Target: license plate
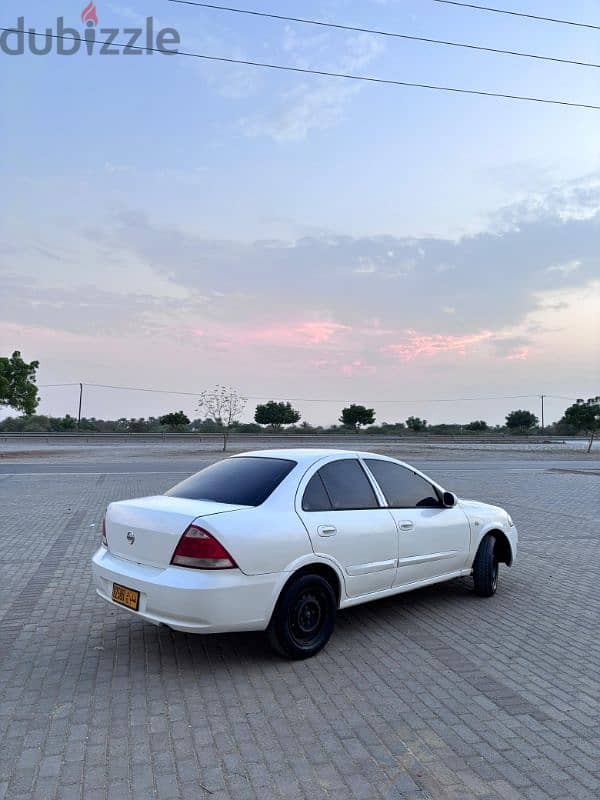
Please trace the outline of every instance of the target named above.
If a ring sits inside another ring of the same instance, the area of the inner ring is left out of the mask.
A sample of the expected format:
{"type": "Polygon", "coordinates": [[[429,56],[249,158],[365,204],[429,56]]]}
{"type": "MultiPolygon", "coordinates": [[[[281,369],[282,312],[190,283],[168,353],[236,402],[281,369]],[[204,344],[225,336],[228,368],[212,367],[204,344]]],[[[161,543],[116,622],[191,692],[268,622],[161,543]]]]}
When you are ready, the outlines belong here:
{"type": "Polygon", "coordinates": [[[113,584],[112,593],[112,600],[115,602],[133,610],[137,611],[139,606],[139,592],[117,584],[113,584]]]}

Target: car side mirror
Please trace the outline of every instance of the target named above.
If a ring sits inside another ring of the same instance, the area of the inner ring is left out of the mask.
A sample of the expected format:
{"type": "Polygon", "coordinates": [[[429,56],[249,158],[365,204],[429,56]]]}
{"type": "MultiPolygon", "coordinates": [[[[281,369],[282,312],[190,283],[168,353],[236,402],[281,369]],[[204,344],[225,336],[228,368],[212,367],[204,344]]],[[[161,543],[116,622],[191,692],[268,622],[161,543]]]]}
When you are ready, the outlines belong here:
{"type": "Polygon", "coordinates": [[[443,494],[442,499],[444,507],[449,507],[447,508],[453,507],[457,505],[458,499],[456,495],[452,492],[448,491],[444,491],[443,494]]]}

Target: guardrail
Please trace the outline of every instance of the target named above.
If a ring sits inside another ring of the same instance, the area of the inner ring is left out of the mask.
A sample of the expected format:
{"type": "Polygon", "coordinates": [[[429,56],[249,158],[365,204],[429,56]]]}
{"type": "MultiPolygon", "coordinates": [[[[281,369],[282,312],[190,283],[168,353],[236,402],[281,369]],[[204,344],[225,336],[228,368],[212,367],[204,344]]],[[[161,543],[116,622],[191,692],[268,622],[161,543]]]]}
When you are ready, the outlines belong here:
{"type": "MultiPolygon", "coordinates": [[[[491,435],[480,435],[471,433],[455,434],[415,433],[407,432],[399,434],[369,433],[370,432],[302,433],[266,432],[234,432],[229,435],[229,443],[246,440],[307,441],[311,440],[323,442],[343,439],[353,441],[365,439],[370,441],[414,443],[435,442],[463,442],[484,444],[505,443],[563,443],[568,439],[573,441],[582,437],[561,437],[538,434],[513,435],[500,433],[491,435]]],[[[192,432],[156,432],[148,433],[126,432],[88,432],[67,431],[63,432],[0,432],[0,442],[43,440],[47,442],[54,441],[90,442],[104,440],[108,441],[149,442],[176,441],[203,441],[222,440],[222,433],[192,432]]]]}

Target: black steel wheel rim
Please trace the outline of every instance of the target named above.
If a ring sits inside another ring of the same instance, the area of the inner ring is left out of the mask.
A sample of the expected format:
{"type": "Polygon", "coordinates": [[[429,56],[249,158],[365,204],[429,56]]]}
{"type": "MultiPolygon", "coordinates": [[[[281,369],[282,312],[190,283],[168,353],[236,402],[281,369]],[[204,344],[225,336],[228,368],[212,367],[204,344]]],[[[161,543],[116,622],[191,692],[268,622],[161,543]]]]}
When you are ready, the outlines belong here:
{"type": "Polygon", "coordinates": [[[305,648],[312,646],[317,642],[325,625],[327,605],[325,594],[318,589],[309,589],[299,593],[290,607],[289,620],[289,629],[294,642],[299,646],[305,648]]]}

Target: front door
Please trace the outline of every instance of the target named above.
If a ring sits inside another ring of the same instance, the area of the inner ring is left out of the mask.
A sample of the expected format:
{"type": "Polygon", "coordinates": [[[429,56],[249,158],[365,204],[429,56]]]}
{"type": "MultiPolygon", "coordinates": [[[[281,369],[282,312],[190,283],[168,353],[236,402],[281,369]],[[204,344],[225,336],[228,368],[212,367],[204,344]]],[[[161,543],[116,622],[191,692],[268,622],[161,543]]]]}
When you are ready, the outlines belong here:
{"type": "Polygon", "coordinates": [[[353,457],[327,463],[316,472],[308,482],[299,501],[297,511],[308,532],[314,553],[334,559],[343,571],[348,597],[355,597],[391,588],[396,573],[398,538],[396,525],[388,510],[380,506],[371,483],[359,461],[353,457]]]}
{"type": "Polygon", "coordinates": [[[393,586],[400,586],[448,574],[464,568],[467,560],[470,540],[469,525],[464,513],[459,507],[449,508],[432,508],[390,509],[398,527],[399,537],[399,555],[397,571],[393,586]]]}
{"type": "Polygon", "coordinates": [[[400,586],[452,573],[465,568],[469,556],[470,540],[470,528],[465,513],[458,507],[444,507],[441,503],[437,491],[425,478],[414,471],[397,463],[380,459],[366,459],[365,463],[379,485],[389,505],[389,511],[395,521],[398,532],[398,566],[393,585],[400,586]]]}

